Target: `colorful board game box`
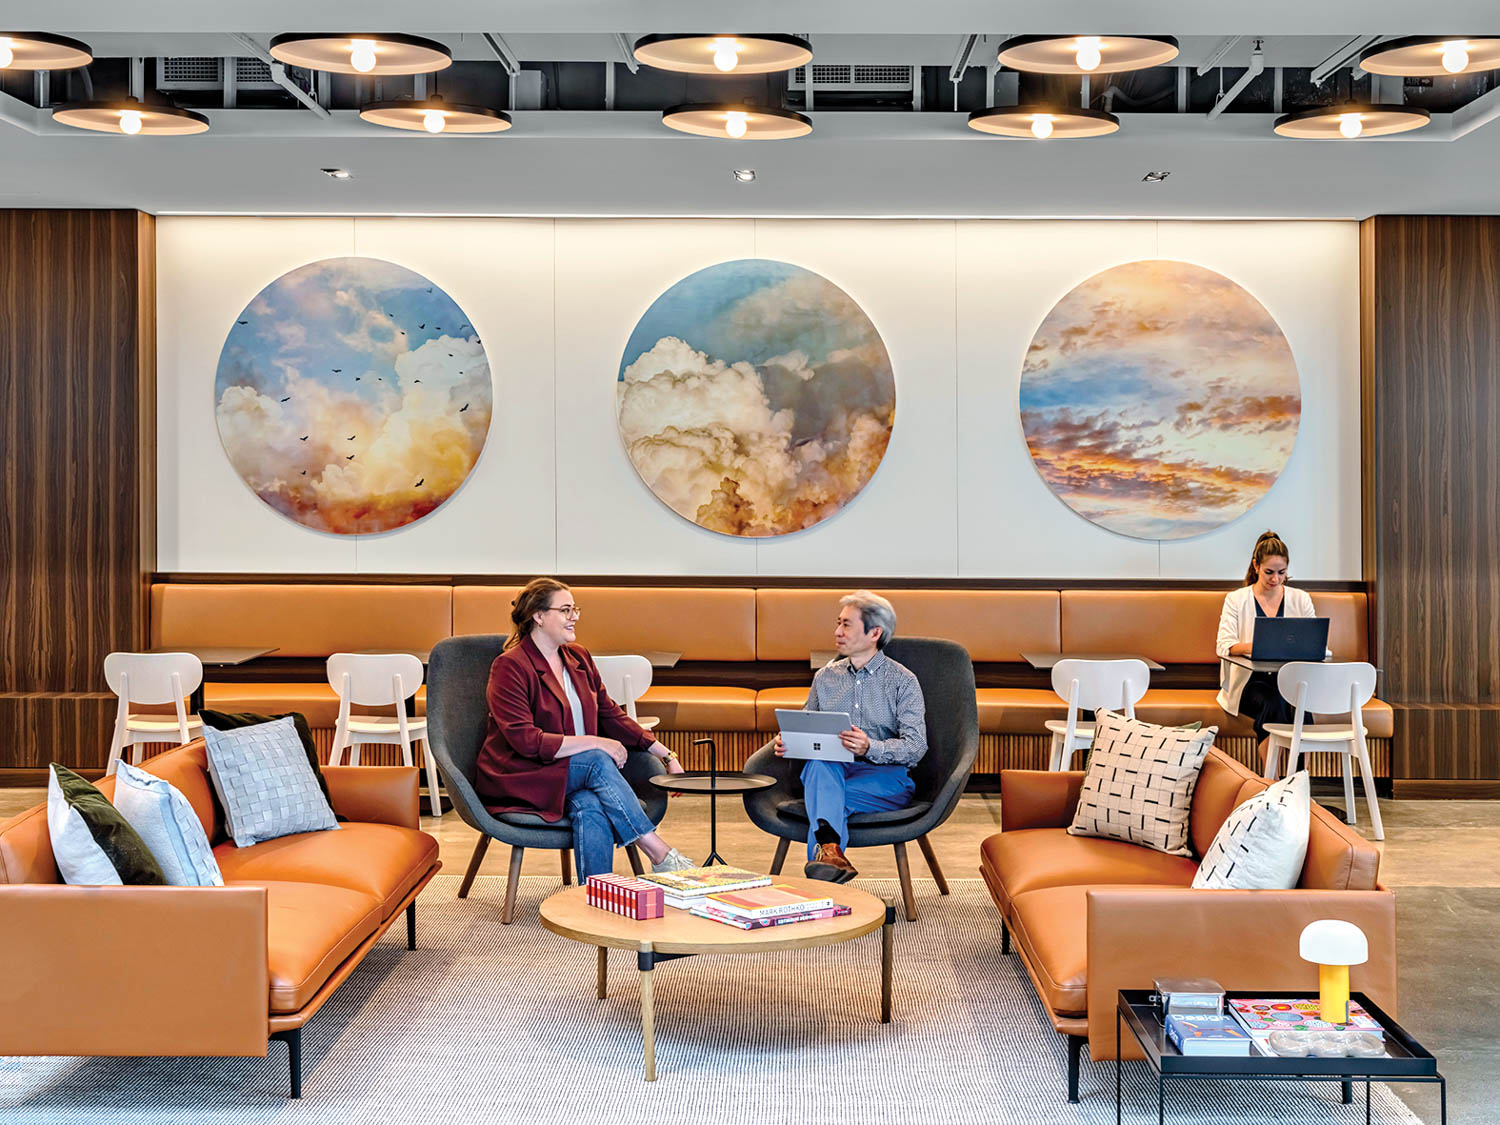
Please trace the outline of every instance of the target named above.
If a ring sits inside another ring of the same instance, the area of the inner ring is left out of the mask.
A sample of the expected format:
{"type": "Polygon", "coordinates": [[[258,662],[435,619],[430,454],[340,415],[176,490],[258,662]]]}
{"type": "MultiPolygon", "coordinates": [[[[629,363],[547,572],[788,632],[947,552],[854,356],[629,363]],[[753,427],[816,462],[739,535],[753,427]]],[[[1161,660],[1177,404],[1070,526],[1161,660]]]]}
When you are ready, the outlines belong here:
{"type": "Polygon", "coordinates": [[[631,918],[643,920],[664,917],[664,890],[659,886],[631,877],[611,874],[589,876],[586,883],[587,904],[631,918]]]}

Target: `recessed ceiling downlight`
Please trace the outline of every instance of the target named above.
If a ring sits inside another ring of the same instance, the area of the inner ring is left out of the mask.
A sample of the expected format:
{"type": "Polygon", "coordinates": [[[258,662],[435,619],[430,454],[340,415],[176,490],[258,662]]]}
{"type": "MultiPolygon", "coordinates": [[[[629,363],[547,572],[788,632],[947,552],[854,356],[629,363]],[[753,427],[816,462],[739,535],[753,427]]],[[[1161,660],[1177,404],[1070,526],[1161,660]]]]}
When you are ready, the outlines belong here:
{"type": "Polygon", "coordinates": [[[1172,36],[1082,35],[1024,35],[1005,40],[998,49],[997,60],[1001,65],[1025,72],[1056,74],[1114,73],[1163,65],[1173,60],[1178,55],[1178,41],[1172,36]]]}
{"type": "Polygon", "coordinates": [[[689,74],[761,74],[785,71],[808,64],[813,58],[810,42],[797,36],[764,34],[738,35],[697,33],[648,35],[636,41],[633,50],[634,58],[640,63],[654,68],[689,74]]]}
{"type": "Polygon", "coordinates": [[[451,51],[441,43],[421,37],[397,33],[289,33],[276,36],[270,41],[269,54],[279,62],[332,73],[375,76],[425,74],[446,68],[452,64],[451,51]]]}
{"type": "Polygon", "coordinates": [[[1120,125],[1118,117],[1104,111],[1061,107],[1032,106],[1028,107],[999,107],[972,112],[967,122],[971,129],[993,135],[1029,140],[1074,139],[1101,136],[1116,132],[1120,125]]]}
{"type": "Polygon", "coordinates": [[[62,124],[91,131],[132,136],[140,135],[153,136],[188,135],[209,131],[209,119],[204,115],[170,105],[140,102],[132,97],[115,101],[100,101],[66,104],[53,110],[53,119],[62,124]]]}
{"type": "Polygon", "coordinates": [[[812,130],[811,118],[794,111],[779,108],[730,103],[678,105],[663,111],[662,118],[664,124],[677,131],[710,138],[737,140],[763,140],[788,139],[808,135],[812,130]]]}
{"type": "Polygon", "coordinates": [[[0,70],[59,70],[76,68],[87,65],[93,61],[92,51],[87,45],[77,40],[62,36],[39,32],[0,31],[0,70]]]}
{"type": "Polygon", "coordinates": [[[1341,105],[1322,107],[1285,114],[1275,120],[1274,130],[1278,135],[1296,139],[1351,140],[1402,133],[1423,127],[1430,122],[1428,111],[1401,105],[1345,103],[1341,105]]]}

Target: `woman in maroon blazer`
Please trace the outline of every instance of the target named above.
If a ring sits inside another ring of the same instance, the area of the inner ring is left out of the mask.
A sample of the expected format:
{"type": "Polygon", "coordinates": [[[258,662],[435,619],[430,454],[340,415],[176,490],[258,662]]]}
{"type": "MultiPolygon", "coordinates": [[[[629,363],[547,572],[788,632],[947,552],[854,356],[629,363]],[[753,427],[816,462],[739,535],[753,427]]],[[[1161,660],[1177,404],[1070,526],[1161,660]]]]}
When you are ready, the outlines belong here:
{"type": "Polygon", "coordinates": [[[615,845],[635,844],[645,851],[657,872],[694,866],[659,836],[621,772],[629,749],[647,752],[664,760],[670,773],[684,772],[675,756],[638,725],[609,697],[588,651],[574,642],[579,610],[568,587],[551,578],[538,578],[527,584],[512,606],[513,631],[502,654],[492,663],[487,690],[488,710],[486,739],[477,762],[476,790],[492,812],[529,812],[555,822],[566,813],[572,821],[579,879],[612,871],[615,845]]]}

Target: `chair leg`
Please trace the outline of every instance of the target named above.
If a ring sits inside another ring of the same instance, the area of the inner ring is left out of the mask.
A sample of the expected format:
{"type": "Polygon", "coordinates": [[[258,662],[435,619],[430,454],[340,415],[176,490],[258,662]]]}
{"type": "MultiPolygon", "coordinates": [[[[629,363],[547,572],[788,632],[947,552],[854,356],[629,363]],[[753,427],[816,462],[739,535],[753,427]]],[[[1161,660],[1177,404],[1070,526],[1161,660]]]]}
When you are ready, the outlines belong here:
{"type": "Polygon", "coordinates": [[[904,842],[898,842],[893,845],[899,874],[907,921],[915,921],[917,917],[914,894],[906,849],[904,842]]]}
{"type": "Polygon", "coordinates": [[[1011,938],[1009,929],[1006,923],[1002,920],[1001,925],[1001,951],[1002,955],[1009,955],[1011,952],[1011,938]]]}
{"type": "Polygon", "coordinates": [[[1373,839],[1384,841],[1383,825],[1377,799],[1373,769],[1370,762],[1366,745],[1361,739],[1356,745],[1366,798],[1371,820],[1373,839]]]}
{"type": "Polygon", "coordinates": [[[347,743],[348,760],[348,764],[352,766],[358,766],[360,763],[360,751],[361,743],[357,741],[351,741],[347,743]]]}
{"type": "Polygon", "coordinates": [[[1344,792],[1346,805],[1345,818],[1348,824],[1353,825],[1357,823],[1356,803],[1353,776],[1353,760],[1352,747],[1346,748],[1352,752],[1341,752],[1343,775],[1344,792]]]}
{"type": "Polygon", "coordinates": [[[488,835],[481,834],[477,841],[464,877],[459,889],[457,897],[461,899],[466,898],[480,869],[491,839],[488,835]]]}
{"type": "Polygon", "coordinates": [[[1263,778],[1270,780],[1275,780],[1277,776],[1277,770],[1279,763],[1281,744],[1275,736],[1268,736],[1266,740],[1266,746],[1265,763],[1263,769],[1263,778]]]}
{"type": "Polygon", "coordinates": [[[524,848],[512,844],[508,876],[504,902],[502,909],[502,924],[509,925],[512,920],[524,853],[524,848]]]}
{"type": "Polygon", "coordinates": [[[940,894],[946,895],[950,893],[947,883],[928,837],[924,835],[918,838],[917,842],[936,883],[940,894]]]}
{"type": "Polygon", "coordinates": [[[409,950],[416,950],[416,906],[415,901],[406,906],[407,944],[409,950]]]}
{"type": "Polygon", "coordinates": [[[633,872],[637,876],[644,874],[644,869],[638,848],[634,844],[626,846],[627,857],[633,872]]]}
{"type": "Polygon", "coordinates": [[[1086,1036],[1069,1035],[1068,1051],[1068,1103],[1077,1105],[1079,1101],[1078,1093],[1081,1053],[1088,1040],[1086,1036]]]}
{"type": "Polygon", "coordinates": [[[289,1053],[290,1097],[294,1099],[300,1099],[302,1071],[301,1062],[301,1028],[272,1033],[270,1038],[274,1040],[282,1040],[287,1043],[289,1053]]]}
{"type": "Polygon", "coordinates": [[[443,809],[440,786],[440,777],[434,755],[424,738],[423,749],[429,795],[430,815],[440,819],[443,815],[443,809]]]}
{"type": "Polygon", "coordinates": [[[1055,772],[1060,771],[1063,767],[1062,763],[1064,735],[1053,731],[1051,741],[1048,770],[1055,772]]]}
{"type": "Polygon", "coordinates": [[[791,841],[787,838],[780,838],[768,873],[773,876],[780,875],[789,850],[791,841]]]}
{"type": "Polygon", "coordinates": [[[562,882],[565,887],[571,885],[572,879],[571,849],[564,848],[560,852],[562,882]]]}

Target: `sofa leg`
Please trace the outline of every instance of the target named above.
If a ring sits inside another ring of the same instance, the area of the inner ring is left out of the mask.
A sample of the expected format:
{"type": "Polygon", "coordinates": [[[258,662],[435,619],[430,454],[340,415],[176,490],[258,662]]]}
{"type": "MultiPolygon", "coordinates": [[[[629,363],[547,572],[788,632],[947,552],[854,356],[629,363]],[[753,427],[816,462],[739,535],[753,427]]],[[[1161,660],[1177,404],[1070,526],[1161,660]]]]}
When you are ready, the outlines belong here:
{"type": "Polygon", "coordinates": [[[416,905],[414,901],[406,907],[407,948],[411,950],[416,950],[416,905]]]}
{"type": "Polygon", "coordinates": [[[1087,1036],[1069,1035],[1068,1040],[1069,1055],[1068,1060],[1068,1102],[1076,1105],[1079,1101],[1078,1091],[1081,1053],[1087,1042],[1087,1036]]]}
{"type": "Polygon", "coordinates": [[[638,877],[644,873],[643,865],[638,848],[634,845],[627,845],[626,850],[628,859],[633,872],[638,877]]]}
{"type": "Polygon", "coordinates": [[[462,899],[466,898],[479,871],[490,843],[489,835],[481,834],[478,839],[467,869],[458,891],[458,898],[462,899]]]}
{"type": "Polygon", "coordinates": [[[917,917],[914,893],[906,848],[904,841],[893,844],[907,920],[915,921],[917,917]]]}
{"type": "Polygon", "coordinates": [[[780,875],[789,850],[791,841],[786,838],[780,838],[768,873],[773,876],[780,875]]]}
{"type": "Polygon", "coordinates": [[[512,920],[515,900],[517,893],[523,858],[525,849],[519,846],[512,845],[506,889],[501,918],[502,924],[509,925],[512,920]]]}
{"type": "Polygon", "coordinates": [[[949,895],[949,888],[938,861],[933,848],[926,834],[918,838],[917,842],[935,881],[940,894],[949,895]]]}
{"type": "Polygon", "coordinates": [[[572,881],[571,872],[571,849],[565,849],[560,850],[562,882],[564,886],[570,886],[572,881]]]}
{"type": "Polygon", "coordinates": [[[1001,923],[1001,951],[1002,955],[1009,955],[1011,952],[1011,936],[1008,927],[1003,920],[1001,923]]]}
{"type": "Polygon", "coordinates": [[[270,1038],[287,1042],[289,1054],[290,1088],[290,1098],[301,1099],[301,1028],[272,1033],[270,1038]]]}

